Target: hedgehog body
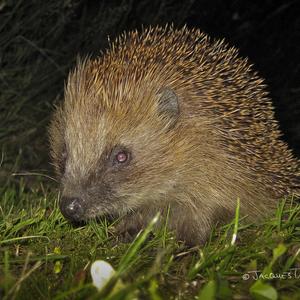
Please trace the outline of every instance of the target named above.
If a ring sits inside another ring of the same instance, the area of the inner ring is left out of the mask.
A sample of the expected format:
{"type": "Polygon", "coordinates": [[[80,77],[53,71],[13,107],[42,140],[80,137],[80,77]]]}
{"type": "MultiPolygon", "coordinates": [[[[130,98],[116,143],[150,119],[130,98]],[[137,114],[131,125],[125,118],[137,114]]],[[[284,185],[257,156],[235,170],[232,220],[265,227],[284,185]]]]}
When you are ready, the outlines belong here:
{"type": "Polygon", "coordinates": [[[107,51],[96,59],[79,62],[76,68],[69,76],[63,105],[57,109],[51,124],[50,132],[53,161],[62,183],[61,209],[64,215],[73,220],[78,220],[105,215],[123,218],[123,230],[140,229],[160,210],[163,214],[169,209],[169,225],[179,238],[191,244],[204,242],[215,222],[229,221],[234,214],[238,197],[241,204],[241,213],[253,220],[265,215],[275,206],[280,198],[291,193],[299,194],[299,162],[280,138],[281,134],[265,86],[246,59],[239,58],[237,50],[229,47],[222,41],[214,41],[198,30],[163,28],[145,29],[142,33],[132,32],[123,35],[113,43],[107,51]]]}

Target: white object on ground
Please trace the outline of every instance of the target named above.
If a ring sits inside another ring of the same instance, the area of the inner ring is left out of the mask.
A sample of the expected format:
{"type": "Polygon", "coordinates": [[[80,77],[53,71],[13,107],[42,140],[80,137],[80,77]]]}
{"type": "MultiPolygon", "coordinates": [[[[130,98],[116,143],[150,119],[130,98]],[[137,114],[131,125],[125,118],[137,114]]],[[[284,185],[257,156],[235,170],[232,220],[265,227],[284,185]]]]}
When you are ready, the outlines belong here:
{"type": "Polygon", "coordinates": [[[91,275],[93,280],[93,284],[95,285],[98,290],[101,290],[113,275],[114,275],[115,271],[111,265],[109,263],[102,260],[96,260],[91,266],[91,275]]]}

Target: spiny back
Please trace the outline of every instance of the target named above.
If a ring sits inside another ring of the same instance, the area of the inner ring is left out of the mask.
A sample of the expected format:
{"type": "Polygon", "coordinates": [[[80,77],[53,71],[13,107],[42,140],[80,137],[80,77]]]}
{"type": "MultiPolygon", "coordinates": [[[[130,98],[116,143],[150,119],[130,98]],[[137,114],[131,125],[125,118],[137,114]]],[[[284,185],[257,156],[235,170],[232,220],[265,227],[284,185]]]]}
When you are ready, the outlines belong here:
{"type": "Polygon", "coordinates": [[[223,41],[211,40],[208,36],[198,30],[190,30],[186,28],[177,30],[167,26],[146,29],[141,33],[136,31],[125,33],[118,38],[100,58],[80,64],[78,68],[70,77],[67,90],[70,95],[76,91],[80,94],[89,93],[88,97],[80,97],[82,102],[78,101],[78,97],[73,97],[77,102],[72,104],[77,106],[81,103],[86,108],[86,101],[102,110],[121,111],[125,100],[127,105],[136,106],[148,106],[149,110],[153,105],[151,97],[148,104],[143,96],[145,89],[151,90],[161,85],[170,86],[176,90],[185,90],[189,96],[181,105],[184,109],[180,112],[182,119],[194,116],[205,116],[210,118],[211,122],[219,132],[224,146],[230,155],[238,159],[250,169],[256,172],[258,180],[266,184],[279,193],[287,192],[286,187],[290,186],[289,192],[299,189],[299,162],[292,154],[287,145],[280,139],[281,135],[275,118],[272,104],[268,97],[265,86],[246,59],[239,59],[237,49],[228,47],[223,41]],[[127,102],[129,94],[134,99],[131,104],[127,102]]]}

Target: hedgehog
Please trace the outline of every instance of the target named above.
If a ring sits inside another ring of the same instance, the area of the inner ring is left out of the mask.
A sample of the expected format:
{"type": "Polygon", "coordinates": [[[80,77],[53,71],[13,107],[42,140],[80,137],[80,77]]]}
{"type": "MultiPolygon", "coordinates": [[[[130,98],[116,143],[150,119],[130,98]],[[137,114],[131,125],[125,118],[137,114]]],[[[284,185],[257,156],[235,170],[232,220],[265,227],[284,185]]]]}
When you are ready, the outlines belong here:
{"type": "Polygon", "coordinates": [[[279,199],[290,194],[300,195],[299,162],[282,138],[266,86],[246,58],[241,58],[236,48],[230,47],[223,41],[212,39],[198,29],[181,28],[177,29],[172,26],[165,26],[124,33],[109,45],[108,49],[97,57],[79,60],[74,70],[70,72],[65,89],[64,102],[55,109],[50,126],[50,143],[52,160],[61,185],[60,209],[63,215],[73,223],[103,216],[120,220],[118,232],[136,232],[145,227],[158,212],[162,215],[168,214],[167,227],[182,241],[189,245],[201,244],[205,242],[215,224],[227,222],[234,216],[238,198],[240,202],[240,214],[252,223],[268,215],[277,204],[279,199]]]}

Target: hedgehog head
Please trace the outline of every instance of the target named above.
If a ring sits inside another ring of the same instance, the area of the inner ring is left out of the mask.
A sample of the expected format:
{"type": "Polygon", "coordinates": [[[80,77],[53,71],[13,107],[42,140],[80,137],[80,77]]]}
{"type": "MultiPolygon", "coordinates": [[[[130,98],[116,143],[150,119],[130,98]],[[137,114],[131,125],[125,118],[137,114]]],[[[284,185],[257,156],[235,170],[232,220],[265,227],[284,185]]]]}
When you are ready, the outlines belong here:
{"type": "Polygon", "coordinates": [[[178,93],[163,80],[164,76],[159,76],[162,80],[153,80],[158,75],[152,72],[140,78],[129,78],[133,71],[123,69],[121,73],[117,70],[109,70],[115,75],[107,77],[97,70],[102,69],[98,62],[96,66],[92,61],[79,62],[76,69],[70,74],[65,91],[65,100],[62,106],[57,109],[51,124],[50,131],[52,154],[54,165],[61,182],[62,194],[60,205],[63,214],[70,219],[77,221],[101,215],[113,215],[125,213],[142,205],[144,201],[148,202],[161,199],[171,189],[176,185],[178,171],[176,167],[176,159],[181,153],[184,149],[175,145],[178,141],[180,109],[178,98],[178,93]],[[142,176],[144,180],[138,180],[142,176]]]}

